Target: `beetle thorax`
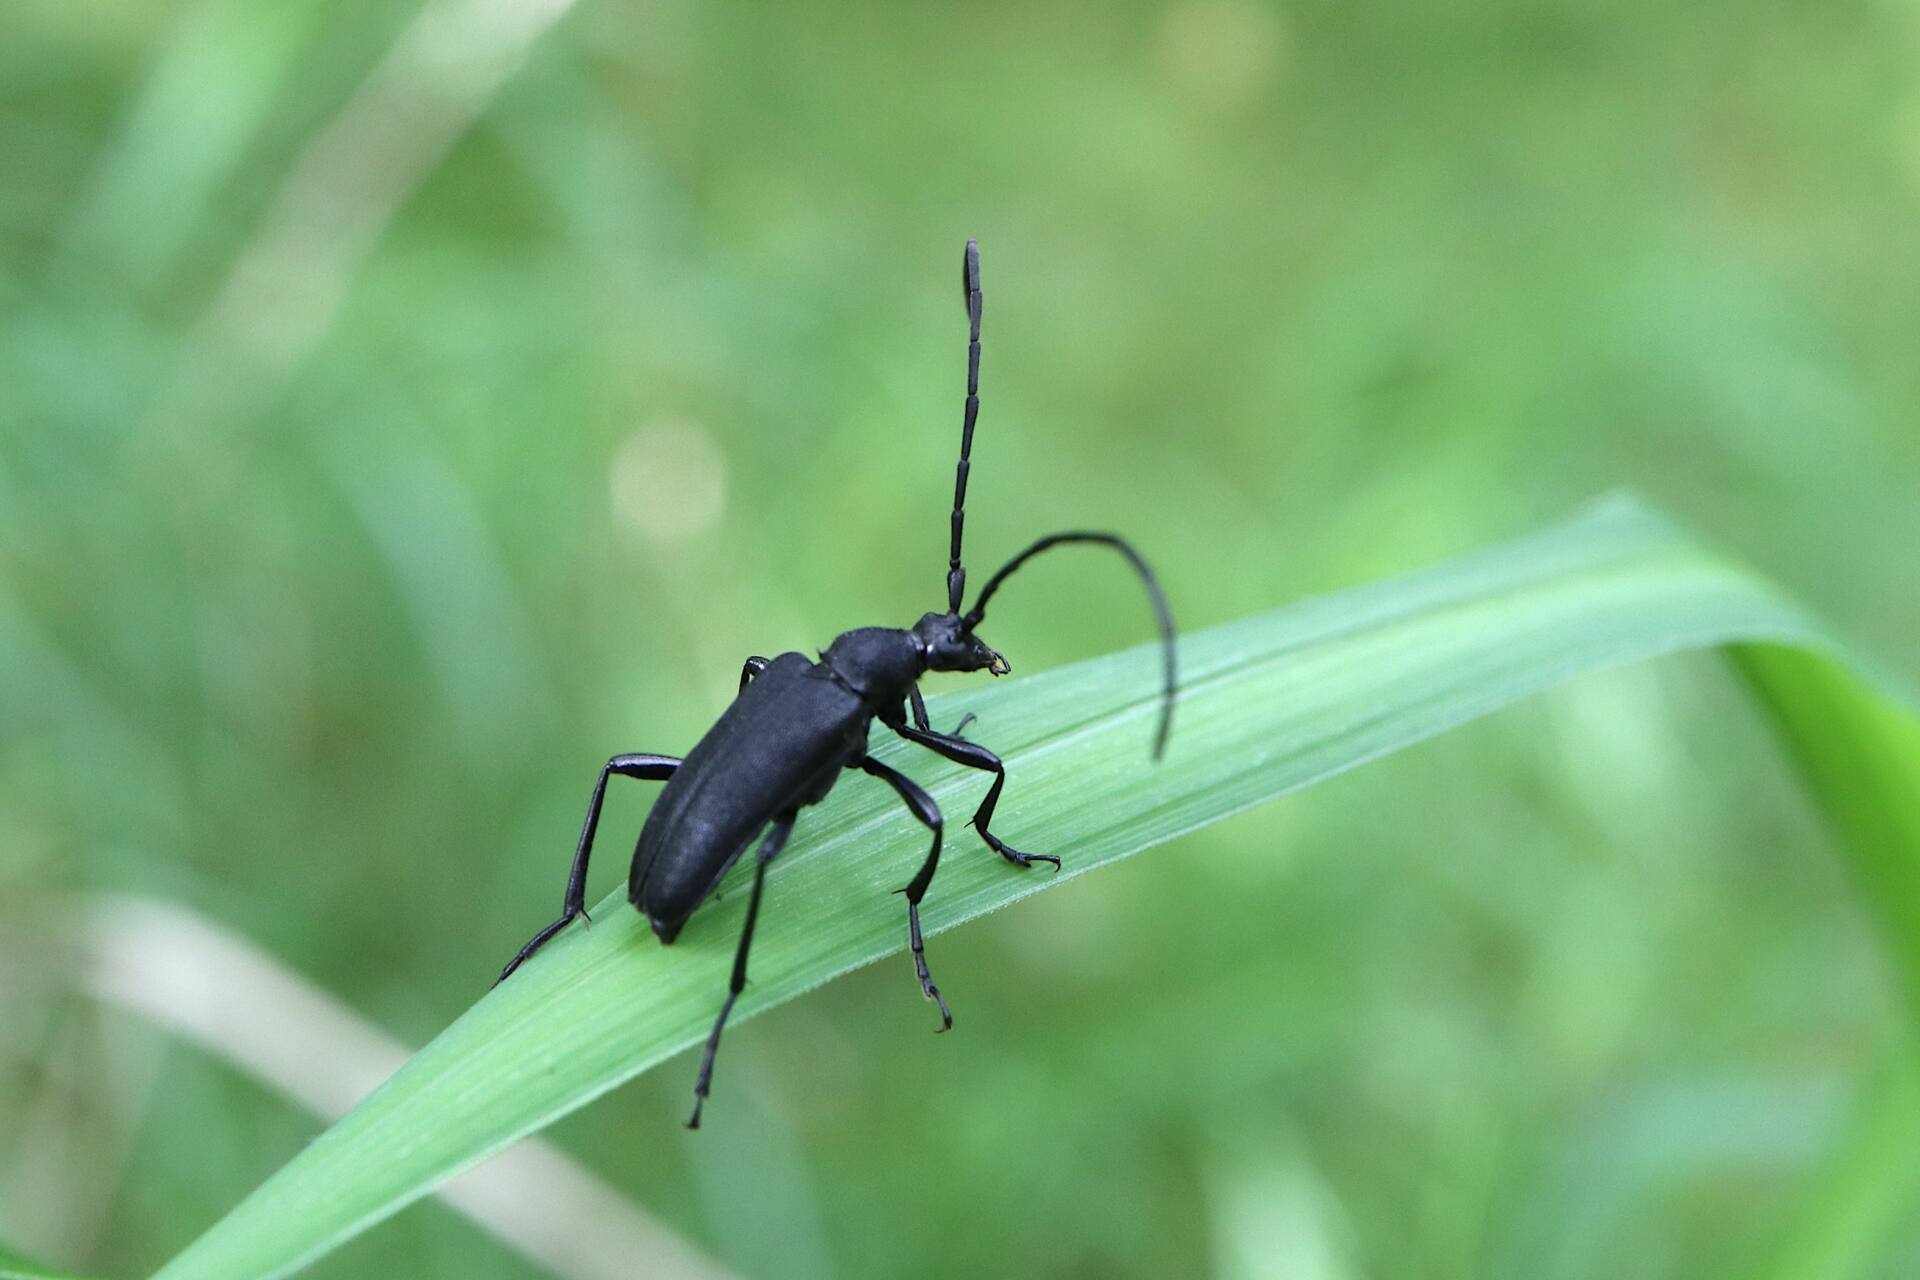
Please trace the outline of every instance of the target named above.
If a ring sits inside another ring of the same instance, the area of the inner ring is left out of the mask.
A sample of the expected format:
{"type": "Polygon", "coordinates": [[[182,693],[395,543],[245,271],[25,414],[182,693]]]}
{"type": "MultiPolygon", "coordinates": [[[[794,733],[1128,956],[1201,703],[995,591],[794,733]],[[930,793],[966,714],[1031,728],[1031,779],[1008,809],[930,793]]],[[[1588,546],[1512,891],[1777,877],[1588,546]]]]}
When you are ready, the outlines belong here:
{"type": "Polygon", "coordinates": [[[839,680],[877,709],[898,706],[927,668],[923,648],[911,631],[892,628],[871,627],[845,632],[834,640],[822,658],[839,680]]]}

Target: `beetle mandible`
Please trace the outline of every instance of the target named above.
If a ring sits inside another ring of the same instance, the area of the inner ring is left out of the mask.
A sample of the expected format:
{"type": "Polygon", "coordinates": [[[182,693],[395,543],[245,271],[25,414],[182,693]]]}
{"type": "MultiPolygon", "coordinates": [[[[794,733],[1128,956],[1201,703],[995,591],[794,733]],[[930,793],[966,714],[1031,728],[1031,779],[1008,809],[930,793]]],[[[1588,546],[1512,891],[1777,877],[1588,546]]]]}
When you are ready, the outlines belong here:
{"type": "Polygon", "coordinates": [[[996,572],[963,614],[965,579],[961,550],[971,447],[977,418],[982,304],[978,243],[969,239],[963,253],[963,291],[969,326],[967,389],[951,516],[947,611],[927,613],[909,629],[866,627],[839,635],[816,663],[797,652],[745,660],[735,701],[685,758],[640,753],[613,756],[599,772],[567,880],[562,915],[535,935],[502,971],[501,982],[584,910],[587,867],[609,777],[617,776],[666,782],[642,828],[631,864],[627,896],[666,945],[759,836],[750,898],[726,996],[705,1045],[688,1128],[698,1128],[723,1027],[747,980],[748,959],[767,869],[787,843],[800,809],[825,799],[844,770],[858,769],[890,785],[933,838],[922,866],[905,888],[911,955],[924,997],[938,1004],[943,1032],[953,1018],[926,965],[919,908],[937,869],[942,844],[943,818],[932,797],[911,779],[867,753],[869,730],[876,718],[894,733],[962,765],[994,774],[970,824],[989,848],[1020,869],[1041,861],[1059,868],[1058,856],[1025,853],[1006,843],[990,828],[1007,772],[995,753],[961,736],[971,716],[948,734],[932,729],[917,682],[928,671],[1008,673],[1009,662],[975,635],[990,600],[1007,578],[1032,558],[1055,546],[1079,543],[1106,546],[1122,554],[1145,585],[1156,615],[1163,655],[1162,703],[1151,754],[1159,760],[1170,730],[1176,685],[1174,623],[1151,567],[1128,542],[1110,533],[1067,530],[1037,539],[996,572]]]}

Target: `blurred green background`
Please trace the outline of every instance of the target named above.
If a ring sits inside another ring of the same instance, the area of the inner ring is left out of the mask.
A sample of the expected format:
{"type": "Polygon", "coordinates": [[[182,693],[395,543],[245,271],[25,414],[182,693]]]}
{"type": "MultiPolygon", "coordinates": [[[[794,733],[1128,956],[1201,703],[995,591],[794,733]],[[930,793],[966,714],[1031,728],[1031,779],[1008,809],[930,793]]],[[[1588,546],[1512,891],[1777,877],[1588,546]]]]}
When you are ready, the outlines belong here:
{"type": "MultiPolygon", "coordinates": [[[[1545,523],[1600,490],[1629,485],[1780,579],[1902,675],[1913,678],[1920,473],[1920,11],[1907,4],[1248,3],[784,7],[611,0],[476,0],[430,5],[12,0],[0,18],[0,1240],[103,1276],[150,1271],[288,1158],[320,1127],[247,1074],[79,996],[64,928],[97,890],[156,895],[234,929],[415,1045],[456,1017],[556,905],[595,768],[614,750],[684,751],[730,697],[743,655],[820,646],[849,625],[907,622],[939,604],[966,339],[955,270],[964,237],[983,241],[986,355],[968,534],[977,571],[1053,527],[1119,527],[1149,552],[1189,629],[1439,558],[1545,523]]],[[[1833,1169],[1906,1029],[1871,927],[1794,779],[1721,663],[1688,657],[1592,679],[937,940],[958,1033],[935,1040],[904,960],[874,967],[731,1032],[706,1131],[680,1130],[694,1063],[681,1058],[559,1124],[549,1136],[688,1239],[747,1275],[1667,1277],[1760,1273],[1788,1242],[1861,1216],[1833,1169]]],[[[1060,556],[996,613],[989,638],[1027,672],[1146,638],[1136,587],[1118,567],[1060,556]]],[[[541,1272],[432,1202],[316,1265],[314,1276],[521,1277],[541,1272]]],[[[1849,1275],[1914,1275],[1920,1232],[1911,1185],[1880,1186],[1849,1275]]],[[[651,787],[612,796],[593,892],[616,885],[651,787]]]]}

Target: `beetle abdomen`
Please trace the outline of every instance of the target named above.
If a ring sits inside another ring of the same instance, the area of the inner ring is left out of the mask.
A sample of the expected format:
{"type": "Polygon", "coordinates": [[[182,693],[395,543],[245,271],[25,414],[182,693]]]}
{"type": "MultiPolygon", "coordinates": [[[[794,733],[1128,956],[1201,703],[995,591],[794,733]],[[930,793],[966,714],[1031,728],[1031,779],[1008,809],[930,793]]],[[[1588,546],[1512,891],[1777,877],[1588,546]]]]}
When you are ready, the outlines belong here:
{"type": "Polygon", "coordinates": [[[629,897],[665,943],[672,941],[684,923],[774,816],[824,798],[846,765],[863,756],[872,712],[823,669],[796,652],[780,655],[746,687],[689,754],[661,792],[639,835],[629,879],[629,897]]]}

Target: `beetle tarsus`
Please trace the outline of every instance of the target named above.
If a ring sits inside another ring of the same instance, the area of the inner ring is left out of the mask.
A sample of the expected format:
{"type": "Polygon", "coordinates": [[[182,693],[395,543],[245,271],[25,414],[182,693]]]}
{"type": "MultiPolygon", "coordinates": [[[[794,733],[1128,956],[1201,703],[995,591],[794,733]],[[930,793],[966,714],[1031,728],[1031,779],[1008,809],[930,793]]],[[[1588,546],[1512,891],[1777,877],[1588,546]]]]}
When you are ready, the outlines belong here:
{"type": "Polygon", "coordinates": [[[937,1035],[952,1029],[953,1021],[949,1007],[931,978],[924,954],[924,944],[916,899],[909,897],[909,939],[917,976],[925,999],[936,1002],[941,1016],[942,1025],[935,1030],[937,1035]]]}
{"type": "Polygon", "coordinates": [[[985,842],[1005,859],[1021,869],[1029,869],[1035,863],[1049,863],[1056,872],[1061,868],[1061,859],[1055,855],[1029,854],[1013,848],[997,838],[990,835],[982,835],[985,842]]]}
{"type": "Polygon", "coordinates": [[[569,910],[534,936],[504,968],[493,985],[497,986],[505,980],[548,941],[577,916],[584,915],[584,911],[569,910]]]}

